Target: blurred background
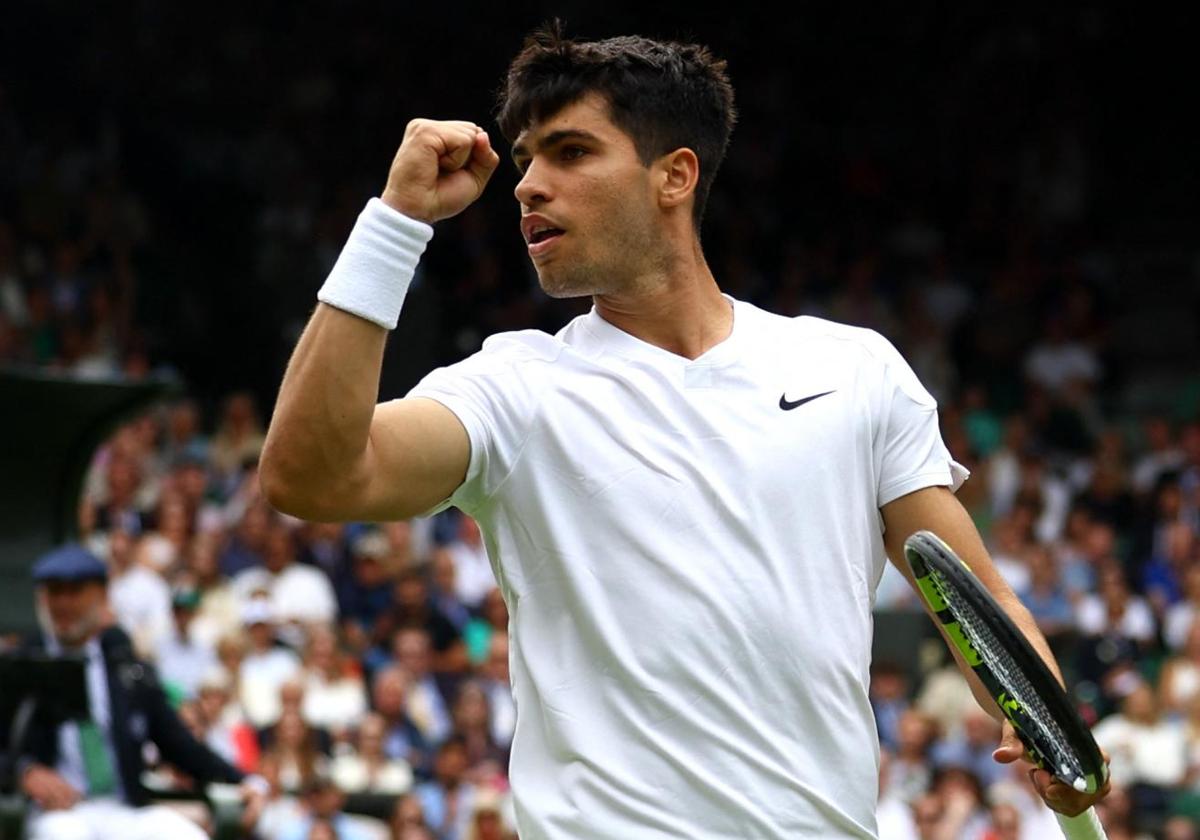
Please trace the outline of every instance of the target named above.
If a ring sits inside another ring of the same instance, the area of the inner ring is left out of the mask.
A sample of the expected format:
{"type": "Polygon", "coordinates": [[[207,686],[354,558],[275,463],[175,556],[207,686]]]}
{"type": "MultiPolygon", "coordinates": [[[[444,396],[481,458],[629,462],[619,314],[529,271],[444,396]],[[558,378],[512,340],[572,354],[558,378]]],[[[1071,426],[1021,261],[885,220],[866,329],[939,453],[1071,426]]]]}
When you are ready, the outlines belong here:
{"type": "MultiPolygon", "coordinates": [[[[27,571],[37,548],[76,534],[110,563],[113,611],[174,688],[177,705],[200,736],[276,786],[262,837],[285,836],[289,822],[350,812],[379,837],[493,838],[511,834],[505,767],[514,711],[507,690],[507,622],[474,523],[451,510],[433,520],[336,526],[302,523],[272,512],[257,491],[255,464],[284,365],[359,210],[380,189],[409,118],[474,119],[508,152],[491,117],[496,88],[527,31],[556,13],[579,38],[631,33],[702,41],[728,60],[741,116],[703,226],[704,249],[722,290],[780,314],[814,315],[877,329],[898,346],[940,403],[944,439],[974,476],[960,492],[1004,574],[1043,624],[1113,765],[1117,788],[1103,808],[1110,837],[1195,838],[1200,805],[1200,496],[1200,173],[1189,25],[1101,3],[1055,5],[1027,18],[970,4],[912,3],[890,9],[802,6],[788,16],[626,3],[595,4],[157,3],[8,2],[0,32],[0,442],[0,579],[7,580],[0,630],[30,630],[34,607],[27,571]]],[[[880,589],[873,697],[884,751],[879,829],[886,839],[1055,837],[1024,778],[990,762],[999,730],[978,712],[904,583],[888,574],[880,589]]],[[[591,301],[553,301],[540,292],[519,234],[515,169],[503,164],[480,202],[438,227],[389,348],[380,398],[399,397],[429,369],[464,358],[494,331],[532,327],[555,331],[591,301]]],[[[162,787],[187,786],[164,765],[162,787]]]]}

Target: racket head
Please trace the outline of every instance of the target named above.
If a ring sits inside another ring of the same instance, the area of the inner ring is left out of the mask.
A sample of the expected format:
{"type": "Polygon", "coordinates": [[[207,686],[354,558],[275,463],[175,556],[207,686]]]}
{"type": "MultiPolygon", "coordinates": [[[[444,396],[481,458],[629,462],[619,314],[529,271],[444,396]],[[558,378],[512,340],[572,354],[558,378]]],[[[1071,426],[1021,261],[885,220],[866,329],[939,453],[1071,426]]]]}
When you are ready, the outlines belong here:
{"type": "Polygon", "coordinates": [[[1050,669],[986,588],[947,544],[930,531],[918,531],[905,541],[905,556],[923,598],[1015,729],[1032,761],[1078,791],[1093,794],[1106,784],[1108,768],[1090,731],[1050,669]]]}

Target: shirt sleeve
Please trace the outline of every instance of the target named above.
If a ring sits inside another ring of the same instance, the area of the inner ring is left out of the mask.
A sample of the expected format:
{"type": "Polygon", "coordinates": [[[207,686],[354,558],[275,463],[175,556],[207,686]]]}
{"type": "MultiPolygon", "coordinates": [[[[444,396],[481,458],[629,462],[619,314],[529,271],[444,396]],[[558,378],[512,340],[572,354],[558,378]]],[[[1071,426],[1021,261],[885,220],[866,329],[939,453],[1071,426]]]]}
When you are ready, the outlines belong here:
{"type": "Polygon", "coordinates": [[[872,349],[882,364],[882,398],[880,404],[880,421],[876,431],[877,505],[881,507],[906,494],[931,486],[947,486],[956,492],[969,475],[969,471],[952,458],[941,437],[936,402],[897,350],[881,336],[874,334],[875,345],[872,349]]]}
{"type": "Polygon", "coordinates": [[[487,339],[479,352],[455,364],[432,371],[407,393],[406,398],[424,398],[436,400],[454,413],[466,430],[470,447],[468,469],[463,482],[451,495],[423,515],[431,515],[454,505],[470,515],[486,504],[504,482],[519,458],[529,433],[536,397],[536,364],[546,360],[518,339],[504,334],[487,339]]]}

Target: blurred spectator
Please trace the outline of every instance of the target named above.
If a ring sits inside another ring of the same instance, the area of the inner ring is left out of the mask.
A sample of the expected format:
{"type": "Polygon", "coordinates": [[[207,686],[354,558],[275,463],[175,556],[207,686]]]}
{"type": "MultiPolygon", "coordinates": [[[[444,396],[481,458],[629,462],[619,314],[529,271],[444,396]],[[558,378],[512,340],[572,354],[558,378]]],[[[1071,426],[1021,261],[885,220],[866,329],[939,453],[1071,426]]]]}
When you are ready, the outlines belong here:
{"type": "Polygon", "coordinates": [[[1170,607],[1166,613],[1163,628],[1164,639],[1169,649],[1176,650],[1182,648],[1196,618],[1200,613],[1200,562],[1193,562],[1184,573],[1183,586],[1184,598],[1170,607]]]}
{"type": "Polygon", "coordinates": [[[433,744],[441,743],[450,733],[452,726],[451,717],[440,688],[431,669],[431,641],[429,635],[422,627],[401,627],[393,636],[393,658],[405,671],[408,678],[407,713],[427,742],[433,744]]]}
{"type": "Polygon", "coordinates": [[[491,720],[492,736],[496,743],[506,749],[510,746],[515,732],[516,711],[509,671],[509,640],[507,634],[497,634],[492,635],[487,659],[480,668],[479,682],[487,697],[491,720]]]}
{"type": "Polygon", "coordinates": [[[1144,419],[1142,425],[1144,444],[1144,452],[1136,461],[1131,471],[1131,485],[1135,492],[1143,496],[1150,494],[1165,475],[1178,472],[1184,463],[1185,456],[1183,450],[1176,444],[1170,422],[1162,416],[1153,415],[1144,419]]]}
{"type": "Polygon", "coordinates": [[[462,633],[471,618],[471,612],[460,598],[456,585],[457,575],[456,565],[454,557],[449,551],[440,550],[434,553],[431,566],[430,594],[435,609],[447,618],[459,633],[462,633]]]}
{"type": "Polygon", "coordinates": [[[1001,724],[980,708],[976,707],[966,713],[961,730],[938,740],[930,750],[930,758],[934,767],[939,769],[954,767],[967,770],[985,787],[1001,780],[1007,775],[1007,767],[994,760],[992,756],[1000,741],[1001,724]]]}
{"type": "Polygon", "coordinates": [[[365,533],[355,539],[352,545],[350,575],[339,583],[337,594],[339,614],[348,635],[360,633],[376,634],[376,625],[391,607],[393,584],[384,561],[388,553],[387,539],[381,532],[373,530],[365,533]]]}
{"type": "Polygon", "coordinates": [[[304,790],[315,781],[327,768],[327,760],[319,750],[316,733],[306,724],[298,711],[291,709],[282,712],[275,729],[273,742],[264,755],[277,765],[279,782],[282,789],[291,792],[304,790]]]}
{"type": "Polygon", "coordinates": [[[270,601],[263,598],[252,598],[243,608],[243,618],[250,644],[240,665],[239,688],[239,700],[250,723],[260,729],[274,724],[281,711],[279,696],[283,684],[298,677],[302,666],[300,660],[293,651],[277,643],[275,635],[274,612],[270,601]]]}
{"type": "Polygon", "coordinates": [[[186,556],[187,579],[198,592],[199,602],[195,616],[190,627],[190,634],[196,642],[214,647],[219,639],[241,630],[241,605],[236,593],[226,578],[220,573],[218,561],[218,537],[214,534],[199,534],[190,543],[186,556]]]}
{"type": "Polygon", "coordinates": [[[274,513],[264,501],[258,501],[248,506],[243,513],[235,531],[221,552],[219,563],[219,568],[222,575],[228,578],[233,578],[241,572],[262,566],[264,557],[268,533],[274,513]]]}
{"type": "Polygon", "coordinates": [[[1017,593],[1037,622],[1039,628],[1052,643],[1074,627],[1074,612],[1066,591],[1062,585],[1054,558],[1048,549],[1040,545],[1029,545],[1024,552],[1025,564],[1029,573],[1028,587],[1017,593]]]}
{"type": "Polygon", "coordinates": [[[383,747],[387,724],[382,716],[370,712],[362,720],[359,726],[353,749],[340,751],[333,759],[330,769],[330,775],[340,789],[349,793],[366,792],[398,796],[409,791],[413,784],[413,771],[407,762],[399,758],[390,758],[384,754],[383,747]]]}
{"type": "Polygon", "coordinates": [[[109,603],[118,622],[130,635],[139,654],[151,660],[159,644],[169,638],[173,632],[170,588],[159,574],[136,561],[137,543],[134,537],[126,530],[113,530],[108,538],[109,584],[109,603]]]}
{"type": "Polygon", "coordinates": [[[304,626],[314,624],[332,624],[336,619],[336,599],[331,583],[324,573],[311,566],[296,563],[296,538],[293,530],[278,517],[268,526],[263,551],[263,566],[245,569],[235,577],[232,584],[243,600],[265,594],[271,603],[273,616],[278,625],[277,631],[282,638],[297,647],[303,644],[304,626]]]}
{"type": "Polygon", "coordinates": [[[909,689],[907,677],[903,669],[895,664],[881,661],[872,664],[869,688],[869,696],[875,719],[881,745],[889,750],[894,750],[898,747],[899,731],[899,721],[902,715],[909,707],[909,689]]]}
{"type": "Polygon", "coordinates": [[[240,709],[234,701],[233,682],[229,672],[223,666],[216,666],[203,674],[198,685],[196,704],[198,722],[204,732],[203,740],[213,751],[244,772],[255,772],[258,768],[260,751],[255,731],[245,720],[240,709]]]}
{"type": "Polygon", "coordinates": [[[1093,730],[1097,743],[1110,754],[1113,784],[1130,789],[1135,805],[1141,813],[1163,815],[1167,806],[1167,789],[1183,782],[1187,769],[1183,723],[1164,716],[1152,686],[1143,681],[1123,701],[1120,712],[1099,722],[1093,730]]]}
{"type": "Polygon", "coordinates": [[[472,610],[479,607],[486,594],[497,585],[478,525],[473,518],[464,514],[459,517],[456,538],[438,551],[448,553],[454,562],[456,590],[460,601],[472,610]]]}
{"type": "Polygon", "coordinates": [[[420,801],[427,822],[441,840],[465,840],[469,829],[475,801],[480,794],[479,789],[466,779],[468,764],[467,748],[461,736],[450,736],[437,750],[433,766],[433,778],[417,786],[415,792],[420,801]]]}
{"type": "Polygon", "coordinates": [[[422,572],[414,568],[399,573],[393,590],[394,600],[392,608],[382,616],[376,626],[374,642],[377,647],[374,664],[390,656],[390,637],[396,629],[404,627],[421,627],[428,633],[433,653],[432,660],[432,670],[458,672],[466,665],[461,654],[453,649],[462,647],[459,635],[448,618],[436,609],[429,595],[427,583],[422,572]]]}
{"type": "Polygon", "coordinates": [[[897,732],[897,747],[894,754],[887,785],[902,801],[913,802],[929,787],[932,777],[932,768],[929,757],[929,751],[936,735],[934,723],[929,717],[914,709],[909,709],[900,716],[897,732]]]}
{"type": "Polygon", "coordinates": [[[410,793],[399,797],[396,802],[391,815],[390,824],[393,840],[435,840],[433,833],[426,824],[421,801],[415,794],[410,793]]]}
{"type": "Polygon", "coordinates": [[[466,645],[466,652],[471,663],[478,664],[486,657],[491,637],[497,634],[507,634],[509,627],[509,616],[503,596],[498,588],[493,588],[488,592],[480,606],[479,615],[469,623],[463,634],[466,645]]]}
{"type": "Polygon", "coordinates": [[[503,785],[508,764],[508,752],[493,737],[487,696],[481,684],[474,680],[467,680],[459,684],[453,707],[453,728],[455,735],[461,737],[466,750],[470,779],[480,785],[503,785]]]}
{"type": "Polygon", "coordinates": [[[226,399],[216,433],[212,438],[209,455],[209,461],[221,482],[231,489],[243,465],[249,461],[257,461],[265,438],[263,426],[252,395],[246,392],[237,392],[226,399]]]}
{"type": "Polygon", "coordinates": [[[1109,564],[1099,571],[1098,594],[1084,596],[1077,608],[1077,624],[1080,632],[1088,637],[1117,636],[1143,647],[1150,645],[1155,638],[1156,628],[1152,612],[1144,599],[1130,592],[1123,570],[1114,564],[1109,564]]]}
{"type": "Polygon", "coordinates": [[[409,716],[407,709],[409,681],[406,671],[398,665],[384,666],[375,673],[372,688],[372,707],[383,719],[386,725],[383,748],[384,754],[390,759],[404,760],[419,775],[428,775],[431,769],[431,756],[429,744],[409,716]]]}
{"type": "Polygon", "coordinates": [[[202,678],[218,665],[214,648],[206,644],[196,642],[191,636],[190,627],[200,601],[199,593],[195,589],[181,588],[173,593],[171,602],[174,621],[174,633],[159,642],[157,650],[157,666],[163,682],[174,686],[187,698],[194,697],[202,678]]]}
{"type": "Polygon", "coordinates": [[[278,840],[315,840],[322,837],[334,840],[378,840],[378,832],[363,824],[363,818],[348,815],[342,811],[345,804],[345,795],[330,778],[318,774],[304,788],[304,815],[298,819],[281,827],[278,836],[278,840]]]}
{"type": "Polygon", "coordinates": [[[305,685],[302,713],[308,724],[328,730],[337,740],[347,730],[357,727],[367,711],[367,699],[365,686],[361,674],[346,661],[339,647],[336,632],[326,625],[315,625],[309,629],[304,675],[305,685]]]}
{"type": "Polygon", "coordinates": [[[1174,714],[1183,714],[1200,695],[1200,622],[1192,622],[1184,646],[1177,653],[1166,660],[1160,676],[1160,694],[1163,707],[1166,712],[1174,714]]]}

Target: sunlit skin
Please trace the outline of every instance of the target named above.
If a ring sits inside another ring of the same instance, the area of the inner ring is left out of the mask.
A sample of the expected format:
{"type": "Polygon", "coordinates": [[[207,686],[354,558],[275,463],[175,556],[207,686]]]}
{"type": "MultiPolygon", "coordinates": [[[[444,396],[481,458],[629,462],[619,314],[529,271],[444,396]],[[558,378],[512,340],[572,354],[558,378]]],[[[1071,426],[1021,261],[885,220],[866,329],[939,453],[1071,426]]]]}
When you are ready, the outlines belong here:
{"type": "Polygon", "coordinates": [[[566,232],[542,249],[531,248],[531,257],[544,290],[553,297],[593,296],[599,315],[626,332],[686,358],[695,358],[730,335],[733,316],[704,258],[691,216],[700,163],[691,149],[679,148],[643,165],[631,137],[611,122],[606,99],[592,92],[522,132],[513,145],[513,160],[522,176],[515,190],[523,218],[535,213],[566,232]]]}

